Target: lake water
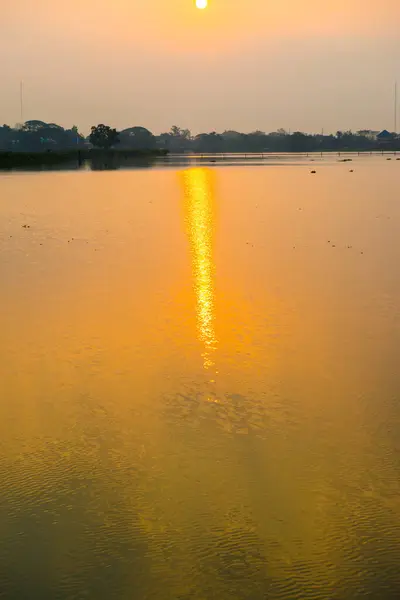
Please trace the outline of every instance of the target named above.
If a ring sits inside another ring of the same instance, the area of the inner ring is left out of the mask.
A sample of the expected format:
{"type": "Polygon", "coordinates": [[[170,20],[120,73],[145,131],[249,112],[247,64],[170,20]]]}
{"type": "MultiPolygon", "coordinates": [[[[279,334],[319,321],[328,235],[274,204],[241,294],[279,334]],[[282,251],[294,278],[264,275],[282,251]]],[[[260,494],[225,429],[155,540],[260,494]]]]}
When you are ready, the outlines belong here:
{"type": "Polygon", "coordinates": [[[154,169],[130,171],[22,173],[0,174],[0,482],[0,597],[8,599],[179,600],[394,599],[400,594],[400,277],[400,162],[373,156],[345,164],[331,161],[284,165],[154,169]]]}

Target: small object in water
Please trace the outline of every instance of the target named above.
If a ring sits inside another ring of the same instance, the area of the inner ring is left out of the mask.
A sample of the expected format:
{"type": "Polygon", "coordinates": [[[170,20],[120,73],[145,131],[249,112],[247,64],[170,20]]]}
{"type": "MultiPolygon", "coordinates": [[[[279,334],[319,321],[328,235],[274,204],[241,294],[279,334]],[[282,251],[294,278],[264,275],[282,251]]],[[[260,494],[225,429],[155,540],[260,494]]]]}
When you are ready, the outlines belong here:
{"type": "Polygon", "coordinates": [[[337,245],[332,245],[332,248],[335,248],[336,246],[337,245]]]}
{"type": "Polygon", "coordinates": [[[26,224],[21,227],[25,228],[30,228],[30,226],[26,224]]]}
{"type": "Polygon", "coordinates": [[[348,172],[353,173],[355,171],[352,169],[348,172]]]}
{"type": "Polygon", "coordinates": [[[362,250],[361,252],[362,256],[364,253],[362,250]]]}
{"type": "Polygon", "coordinates": [[[393,160],[391,158],[387,158],[388,161],[393,160]]]}
{"type": "Polygon", "coordinates": [[[313,170],[312,169],[311,174],[315,174],[316,172],[317,171],[313,170]]]}

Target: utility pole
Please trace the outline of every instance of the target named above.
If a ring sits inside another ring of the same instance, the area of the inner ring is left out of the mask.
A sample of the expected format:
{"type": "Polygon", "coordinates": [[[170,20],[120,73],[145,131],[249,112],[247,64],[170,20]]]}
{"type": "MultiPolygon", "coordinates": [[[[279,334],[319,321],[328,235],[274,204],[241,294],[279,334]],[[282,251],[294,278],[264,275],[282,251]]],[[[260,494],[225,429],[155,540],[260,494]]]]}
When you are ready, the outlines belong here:
{"type": "Polygon", "coordinates": [[[397,81],[395,82],[394,91],[394,133],[397,133],[397,81]]]}

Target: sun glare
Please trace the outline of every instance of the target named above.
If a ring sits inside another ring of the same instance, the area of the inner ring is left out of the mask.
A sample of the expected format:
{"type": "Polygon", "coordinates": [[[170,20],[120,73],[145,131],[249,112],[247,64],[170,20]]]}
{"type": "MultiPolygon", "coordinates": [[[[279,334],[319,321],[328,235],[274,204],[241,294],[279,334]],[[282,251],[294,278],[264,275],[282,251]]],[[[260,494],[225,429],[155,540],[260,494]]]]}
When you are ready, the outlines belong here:
{"type": "Polygon", "coordinates": [[[203,9],[207,8],[208,2],[208,0],[196,0],[196,7],[199,9],[203,9]]]}

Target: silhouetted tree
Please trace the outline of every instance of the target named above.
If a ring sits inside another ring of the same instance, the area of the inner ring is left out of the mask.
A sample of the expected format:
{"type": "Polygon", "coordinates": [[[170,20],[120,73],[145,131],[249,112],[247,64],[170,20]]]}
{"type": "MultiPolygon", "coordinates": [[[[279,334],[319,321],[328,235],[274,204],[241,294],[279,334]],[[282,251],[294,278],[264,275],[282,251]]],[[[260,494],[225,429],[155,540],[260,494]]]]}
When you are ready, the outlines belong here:
{"type": "Polygon", "coordinates": [[[156,139],[154,135],[146,128],[137,126],[138,127],[132,127],[124,130],[119,133],[119,137],[122,148],[127,148],[139,150],[152,150],[156,148],[156,139]]]}
{"type": "Polygon", "coordinates": [[[290,151],[293,152],[299,152],[312,151],[316,149],[316,141],[314,137],[300,132],[294,132],[290,137],[289,143],[290,151]]]}
{"type": "Polygon", "coordinates": [[[157,143],[159,147],[165,149],[169,151],[171,148],[171,143],[172,137],[170,133],[169,132],[165,132],[161,134],[160,134],[157,139],[157,143]]]}
{"type": "Polygon", "coordinates": [[[43,128],[47,127],[48,126],[45,122],[38,120],[30,120],[25,122],[22,126],[22,130],[28,132],[36,132],[43,128]]]}
{"type": "Polygon", "coordinates": [[[168,149],[173,152],[183,152],[191,149],[192,143],[192,138],[190,130],[186,129],[182,129],[174,124],[171,128],[170,132],[161,134],[159,137],[159,141],[161,142],[161,146],[168,149]]]}
{"type": "Polygon", "coordinates": [[[117,130],[103,124],[99,124],[98,126],[92,126],[90,135],[89,136],[89,141],[96,147],[104,149],[108,149],[115,145],[119,143],[119,135],[117,130]]]}
{"type": "Polygon", "coordinates": [[[0,149],[3,150],[11,150],[13,145],[12,142],[15,132],[6,124],[1,127],[0,128],[0,149]]]}
{"type": "Polygon", "coordinates": [[[206,133],[196,136],[194,143],[194,147],[196,151],[201,152],[205,152],[216,153],[224,151],[224,141],[222,135],[215,132],[212,132],[207,134],[206,133]]]}

